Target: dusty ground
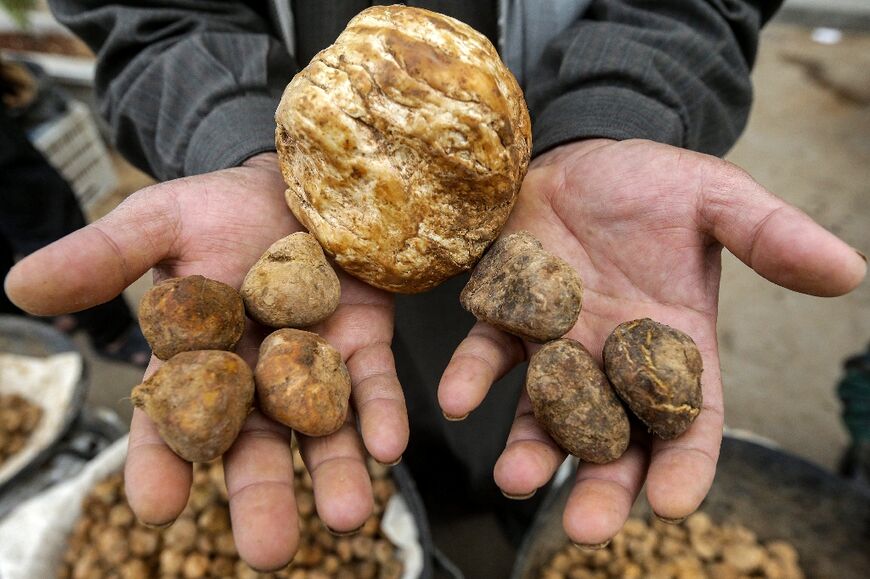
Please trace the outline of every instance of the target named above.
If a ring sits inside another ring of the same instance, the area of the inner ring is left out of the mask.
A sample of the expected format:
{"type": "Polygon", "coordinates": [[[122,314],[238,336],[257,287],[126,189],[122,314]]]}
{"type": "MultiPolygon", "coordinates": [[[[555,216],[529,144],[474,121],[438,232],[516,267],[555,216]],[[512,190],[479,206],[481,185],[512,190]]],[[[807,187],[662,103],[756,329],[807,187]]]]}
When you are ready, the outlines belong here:
{"type": "MultiPolygon", "coordinates": [[[[808,28],[776,23],[766,29],[755,73],[757,97],[748,129],[728,158],[750,172],[757,180],[866,253],[870,250],[870,71],[870,34],[846,33],[839,44],[828,46],[812,42],[808,28]]],[[[821,299],[794,294],[764,281],[730,255],[726,253],[721,296],[720,335],[728,426],[750,430],[826,467],[833,468],[848,439],[839,419],[840,408],[834,391],[843,358],[864,348],[870,340],[870,284],[866,283],[849,297],[821,299]]],[[[448,555],[461,562],[468,577],[505,577],[513,557],[510,548],[500,540],[490,517],[462,521],[436,531],[439,542],[448,555]],[[481,536],[491,537],[484,557],[469,557],[468,544],[481,536]]],[[[110,406],[129,417],[130,405],[126,398],[141,373],[115,364],[92,361],[91,403],[110,406]]],[[[96,210],[103,213],[124,194],[147,183],[139,174],[125,169],[121,193],[96,210]]],[[[136,303],[149,282],[143,278],[127,294],[132,303],[136,303]]]]}
{"type": "MultiPolygon", "coordinates": [[[[809,29],[788,25],[772,25],[765,31],[754,77],[757,96],[749,127],[728,158],[750,172],[760,183],[814,217],[817,221],[866,254],[870,249],[870,73],[870,34],[846,33],[839,44],[827,46],[811,42],[809,29]]],[[[844,357],[864,349],[870,341],[870,285],[867,281],[852,294],[836,299],[813,298],[793,293],[762,280],[728,253],[724,259],[719,328],[728,425],[748,429],[781,443],[786,449],[833,468],[847,439],[839,418],[840,409],[834,390],[844,357]]]]}

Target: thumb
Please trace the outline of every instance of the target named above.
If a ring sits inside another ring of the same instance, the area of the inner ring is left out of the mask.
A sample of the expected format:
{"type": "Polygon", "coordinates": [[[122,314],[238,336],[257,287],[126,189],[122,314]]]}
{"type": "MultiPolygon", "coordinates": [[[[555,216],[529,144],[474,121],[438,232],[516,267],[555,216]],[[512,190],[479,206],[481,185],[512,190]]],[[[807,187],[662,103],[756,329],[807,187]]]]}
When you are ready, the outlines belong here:
{"type": "Polygon", "coordinates": [[[770,193],[753,180],[748,174],[730,164],[730,169],[710,181],[712,185],[703,195],[702,217],[707,226],[707,231],[753,270],[770,281],[792,290],[811,295],[830,297],[846,294],[859,285],[865,276],[867,267],[865,257],[812,220],[809,216],[770,193]]]}
{"type": "Polygon", "coordinates": [[[105,217],[33,253],[14,266],[5,279],[5,290],[9,298],[20,308],[32,314],[49,316],[80,311],[111,300],[158,262],[168,257],[176,238],[178,215],[170,196],[164,188],[158,185],[137,192],[105,217]]]}

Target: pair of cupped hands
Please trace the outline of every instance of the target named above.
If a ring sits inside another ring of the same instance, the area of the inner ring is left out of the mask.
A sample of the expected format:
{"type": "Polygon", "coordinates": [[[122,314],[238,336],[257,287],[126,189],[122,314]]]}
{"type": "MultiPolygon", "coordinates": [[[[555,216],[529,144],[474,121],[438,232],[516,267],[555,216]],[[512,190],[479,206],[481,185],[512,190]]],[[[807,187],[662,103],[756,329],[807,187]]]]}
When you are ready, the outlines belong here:
{"type": "MultiPolygon", "coordinates": [[[[647,316],[690,334],[703,356],[703,409],[689,430],[675,440],[664,441],[637,430],[625,455],[609,465],[580,464],[564,514],[564,527],[572,542],[583,545],[603,544],[619,531],[645,480],[648,500],[657,515],[671,520],[688,516],[700,505],[713,480],[723,429],[723,404],[716,335],[720,256],[723,245],[765,279],[796,291],[821,296],[839,296],[855,288],[865,276],[866,264],[861,255],[795,208],[769,193],[738,167],[717,158],[653,142],[593,139],[564,145],[534,159],[504,233],[526,229],[578,271],[584,282],[584,307],[578,322],[566,336],[580,341],[599,358],[605,338],[619,322],[647,316]]],[[[239,287],[248,269],[273,242],[301,228],[284,203],[284,185],[275,153],[263,153],[234,168],[159,184],[137,192],[104,218],[23,259],[8,275],[5,289],[12,300],[33,315],[55,315],[76,311],[108,301],[153,267],[155,281],[197,273],[239,287]]],[[[393,333],[393,297],[340,272],[341,304],[333,316],[314,329],[340,351],[352,377],[352,410],[341,430],[323,438],[297,437],[313,482],[317,513],[335,533],[358,529],[372,512],[373,500],[365,456],[386,464],[400,460],[409,436],[407,413],[390,346],[393,333]]],[[[224,460],[233,530],[240,556],[256,569],[267,570],[284,566],[296,551],[299,535],[294,495],[290,430],[254,411],[224,460]]],[[[157,526],[171,523],[186,506],[193,469],[163,443],[150,419],[137,408],[132,419],[125,475],[129,502],[140,521],[157,526]]],[[[493,383],[529,355],[531,345],[480,322],[458,346],[441,379],[437,397],[446,416],[461,418],[479,406],[493,383]]],[[[521,395],[505,449],[494,467],[495,482],[507,496],[525,497],[547,483],[566,456],[535,421],[527,395],[521,395]]],[[[253,365],[265,330],[251,323],[237,351],[253,365]]],[[[149,375],[159,362],[152,359],[149,375]]]]}

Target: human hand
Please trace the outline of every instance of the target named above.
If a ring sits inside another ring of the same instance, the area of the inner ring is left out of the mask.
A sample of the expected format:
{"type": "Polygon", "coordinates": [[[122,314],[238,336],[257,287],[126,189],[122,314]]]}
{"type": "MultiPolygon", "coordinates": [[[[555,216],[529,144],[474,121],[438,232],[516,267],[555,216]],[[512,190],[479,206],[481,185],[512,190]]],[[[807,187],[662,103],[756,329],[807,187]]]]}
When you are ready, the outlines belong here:
{"type": "MultiPolygon", "coordinates": [[[[238,288],[249,268],[274,241],[302,228],[284,203],[284,185],[274,152],[251,157],[243,166],[156,185],[135,193],[106,217],[29,256],[14,267],[6,279],[6,293],[21,308],[36,315],[55,315],[77,311],[108,301],[153,267],[155,282],[172,277],[200,274],[238,288]]],[[[366,468],[366,451],[383,464],[399,460],[408,441],[407,414],[390,347],[393,330],[393,304],[391,296],[338,271],[342,297],[337,311],[314,329],[339,350],[351,374],[353,410],[341,430],[322,439],[296,435],[307,467],[312,476],[317,512],[325,524],[336,532],[348,532],[361,526],[374,508],[371,485],[366,468]]],[[[224,460],[232,523],[239,554],[253,567],[264,570],[285,566],[297,549],[299,530],[294,496],[290,430],[254,411],[224,460]]],[[[140,521],[154,525],[170,524],[182,512],[187,502],[192,478],[192,466],[173,453],[161,440],[151,419],[137,408],[131,424],[125,477],[129,502],[140,521]]],[[[251,322],[236,351],[253,366],[265,329],[251,322]]],[[[145,376],[154,372],[161,362],[153,357],[145,376]]]]}
{"type": "MultiPolygon", "coordinates": [[[[564,513],[563,524],[572,542],[585,545],[603,544],[619,531],[645,480],[651,509],[663,519],[682,519],[697,509],[712,484],[723,430],[723,404],[716,331],[721,249],[723,245],[766,279],[793,290],[819,296],[837,296],[853,290],[865,276],[866,264],[854,250],[812,221],[808,216],[769,193],[738,167],[717,158],[647,141],[590,140],[556,148],[533,161],[505,232],[527,229],[551,252],[563,258],[578,271],[584,282],[584,304],[578,322],[567,335],[585,344],[600,362],[604,340],[618,323],[647,316],[690,334],[703,356],[703,409],[691,427],[680,437],[666,441],[635,430],[628,451],[617,461],[605,465],[581,464],[564,513]]],[[[462,417],[479,405],[493,382],[530,354],[534,346],[479,322],[457,349],[439,384],[439,402],[447,416],[462,417]]],[[[533,492],[547,482],[566,456],[534,420],[528,396],[523,392],[506,446],[494,469],[495,481],[506,495],[521,497],[533,492]]]]}

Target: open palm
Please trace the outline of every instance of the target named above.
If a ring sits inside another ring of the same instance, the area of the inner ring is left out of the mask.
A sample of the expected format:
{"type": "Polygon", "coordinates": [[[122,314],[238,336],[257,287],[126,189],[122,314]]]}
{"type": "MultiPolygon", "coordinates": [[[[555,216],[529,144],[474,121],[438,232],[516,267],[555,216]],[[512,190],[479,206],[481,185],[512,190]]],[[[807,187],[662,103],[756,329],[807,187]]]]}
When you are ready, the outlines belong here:
{"type": "MultiPolygon", "coordinates": [[[[284,186],[275,153],[254,157],[243,166],[157,185],[136,193],[105,218],[27,257],[10,272],[6,284],[7,294],[25,310],[38,315],[55,315],[84,309],[111,299],[153,267],[156,282],[171,277],[201,274],[238,288],[248,270],[271,243],[301,228],[283,201],[284,186]]],[[[314,329],[340,350],[352,376],[352,401],[356,412],[337,433],[323,438],[297,437],[313,483],[318,514],[330,529],[343,533],[360,527],[371,513],[373,503],[371,487],[365,464],[366,450],[377,460],[388,464],[400,458],[408,439],[407,415],[390,348],[393,329],[392,296],[339,272],[342,293],[339,307],[333,316],[314,329]]],[[[254,411],[224,460],[234,534],[240,555],[255,568],[272,569],[285,565],[296,551],[298,531],[289,430],[254,411]]],[[[173,453],[161,440],[153,423],[142,411],[134,411],[125,474],[129,504],[142,522],[158,525],[171,523],[186,506],[191,483],[191,466],[173,453]]],[[[268,330],[251,323],[236,350],[253,366],[259,345],[268,330]]],[[[161,363],[153,358],[146,376],[161,363]]]]}
{"type": "MultiPolygon", "coordinates": [[[[796,291],[825,296],[841,295],[853,289],[864,277],[865,263],[853,250],[800,212],[764,190],[740,169],[720,159],[646,141],[591,140],[556,149],[534,160],[505,231],[528,230],[551,252],[563,258],[577,270],[584,281],[584,304],[577,325],[566,335],[583,343],[600,361],[604,340],[618,323],[647,316],[690,334],[698,345],[704,361],[702,412],[686,433],[671,441],[657,440],[638,428],[624,457],[608,465],[582,464],[566,508],[563,524],[570,538],[578,544],[599,545],[609,540],[621,527],[645,480],[651,508],[663,519],[681,519],[697,509],[712,483],[722,435],[723,409],[716,331],[721,249],[723,245],[765,278],[796,291]]],[[[479,322],[457,349],[439,386],[439,401],[447,416],[464,416],[481,402],[493,382],[530,354],[534,346],[479,322]]],[[[525,497],[546,483],[566,456],[534,420],[527,395],[522,395],[506,448],[495,467],[496,484],[509,496],[525,497]]]]}

